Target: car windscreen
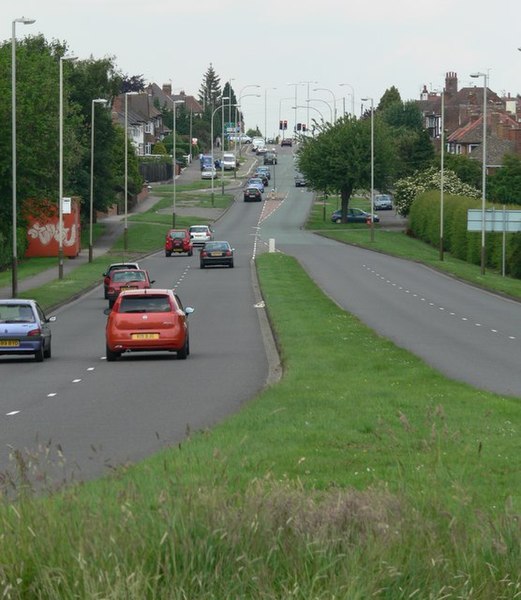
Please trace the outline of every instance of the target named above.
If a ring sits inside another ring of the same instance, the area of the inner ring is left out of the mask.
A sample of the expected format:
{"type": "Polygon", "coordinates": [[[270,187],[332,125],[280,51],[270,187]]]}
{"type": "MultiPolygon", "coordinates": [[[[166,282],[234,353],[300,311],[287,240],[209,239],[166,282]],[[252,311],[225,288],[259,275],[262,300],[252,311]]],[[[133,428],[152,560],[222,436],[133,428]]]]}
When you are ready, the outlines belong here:
{"type": "Polygon", "coordinates": [[[213,252],[214,251],[226,251],[229,249],[229,245],[225,242],[214,242],[210,243],[206,243],[204,249],[207,251],[213,252]]]}
{"type": "Polygon", "coordinates": [[[185,232],[183,231],[173,231],[169,233],[170,238],[175,239],[181,239],[185,238],[185,232]]]}
{"type": "Polygon", "coordinates": [[[31,306],[24,304],[15,304],[0,304],[0,322],[4,323],[23,322],[35,322],[35,317],[31,306]]]}
{"type": "Polygon", "coordinates": [[[173,308],[167,295],[148,295],[146,296],[123,296],[119,308],[119,313],[125,313],[170,312],[173,308]]]}
{"type": "Polygon", "coordinates": [[[145,273],[138,271],[127,271],[117,272],[117,271],[113,273],[112,280],[115,282],[139,281],[145,281],[145,273]]]}

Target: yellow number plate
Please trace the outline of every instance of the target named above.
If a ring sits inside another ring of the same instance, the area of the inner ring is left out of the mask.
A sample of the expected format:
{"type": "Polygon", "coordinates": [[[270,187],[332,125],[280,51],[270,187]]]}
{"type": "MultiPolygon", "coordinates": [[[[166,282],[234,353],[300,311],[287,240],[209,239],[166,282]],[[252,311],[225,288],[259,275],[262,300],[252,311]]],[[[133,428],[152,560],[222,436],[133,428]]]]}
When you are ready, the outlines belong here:
{"type": "Polygon", "coordinates": [[[211,252],[210,255],[213,256],[220,256],[223,254],[220,252],[211,252]]]}
{"type": "Polygon", "coordinates": [[[3,347],[19,347],[20,344],[18,340],[0,340],[0,346],[3,347]]]}
{"type": "Polygon", "coordinates": [[[132,339],[140,340],[143,339],[159,339],[159,336],[160,337],[158,333],[135,333],[137,334],[132,334],[132,339]]]}

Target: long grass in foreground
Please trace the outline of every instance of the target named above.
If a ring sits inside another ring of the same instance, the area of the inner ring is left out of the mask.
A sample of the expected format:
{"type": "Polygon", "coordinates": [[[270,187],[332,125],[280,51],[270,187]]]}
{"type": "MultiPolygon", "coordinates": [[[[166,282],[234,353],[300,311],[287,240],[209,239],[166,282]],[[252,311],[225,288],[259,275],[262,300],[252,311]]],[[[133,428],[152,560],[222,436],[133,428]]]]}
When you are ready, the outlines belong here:
{"type": "Polygon", "coordinates": [[[447,380],[407,352],[382,339],[326,298],[292,258],[268,253],[258,258],[258,273],[284,363],[283,381],[268,389],[215,429],[192,434],[184,443],[103,480],[72,487],[46,498],[34,497],[23,474],[8,481],[20,498],[0,504],[0,592],[7,598],[294,599],[441,598],[517,598],[521,591],[520,520],[521,460],[517,427],[521,406],[518,399],[504,398],[447,380]]]}

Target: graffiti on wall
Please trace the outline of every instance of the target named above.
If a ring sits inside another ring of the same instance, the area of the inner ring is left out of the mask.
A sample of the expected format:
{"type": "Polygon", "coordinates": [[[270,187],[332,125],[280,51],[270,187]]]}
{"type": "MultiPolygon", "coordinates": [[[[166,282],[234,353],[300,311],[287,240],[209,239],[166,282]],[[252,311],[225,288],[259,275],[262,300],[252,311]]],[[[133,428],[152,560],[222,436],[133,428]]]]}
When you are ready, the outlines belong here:
{"type": "MultiPolygon", "coordinates": [[[[28,230],[28,236],[34,239],[38,239],[42,246],[48,246],[53,240],[59,243],[60,237],[59,225],[56,223],[47,223],[43,225],[36,221],[35,221],[28,230]]],[[[78,232],[77,224],[73,224],[69,227],[62,226],[62,245],[66,247],[74,246],[76,244],[78,232]]]]}

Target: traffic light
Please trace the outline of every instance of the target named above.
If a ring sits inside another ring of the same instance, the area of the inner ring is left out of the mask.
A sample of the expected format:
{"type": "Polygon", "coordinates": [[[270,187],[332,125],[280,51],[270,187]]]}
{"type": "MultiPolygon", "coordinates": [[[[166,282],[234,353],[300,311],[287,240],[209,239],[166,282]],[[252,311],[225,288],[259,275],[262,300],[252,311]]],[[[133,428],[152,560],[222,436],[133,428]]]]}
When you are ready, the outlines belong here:
{"type": "Polygon", "coordinates": [[[287,130],[287,120],[284,120],[283,125],[283,129],[286,130],[287,130]]]}
{"type": "Polygon", "coordinates": [[[302,124],[302,132],[306,132],[307,128],[306,124],[302,124]]]}
{"type": "Polygon", "coordinates": [[[279,130],[283,130],[284,128],[284,121],[280,120],[279,123],[279,130]]]}
{"type": "Polygon", "coordinates": [[[302,127],[302,124],[301,123],[297,123],[296,129],[298,130],[296,131],[301,131],[302,127]]]}

